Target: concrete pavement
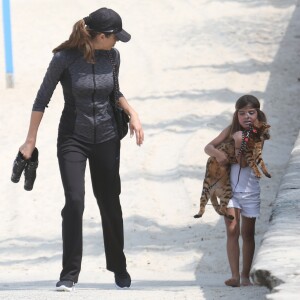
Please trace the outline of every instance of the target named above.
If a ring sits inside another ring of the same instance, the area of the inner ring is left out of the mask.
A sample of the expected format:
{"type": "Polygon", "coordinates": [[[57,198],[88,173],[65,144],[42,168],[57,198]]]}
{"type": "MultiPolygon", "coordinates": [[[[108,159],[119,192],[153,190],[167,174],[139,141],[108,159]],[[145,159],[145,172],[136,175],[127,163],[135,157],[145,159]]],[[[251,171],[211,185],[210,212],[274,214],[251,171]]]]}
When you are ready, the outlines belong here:
{"type": "Polygon", "coordinates": [[[252,269],[252,277],[254,281],[269,288],[273,292],[266,297],[272,300],[281,300],[286,299],[291,300],[300,298],[300,133],[292,151],[286,171],[282,178],[278,193],[276,198],[270,219],[270,225],[264,236],[252,269]]]}

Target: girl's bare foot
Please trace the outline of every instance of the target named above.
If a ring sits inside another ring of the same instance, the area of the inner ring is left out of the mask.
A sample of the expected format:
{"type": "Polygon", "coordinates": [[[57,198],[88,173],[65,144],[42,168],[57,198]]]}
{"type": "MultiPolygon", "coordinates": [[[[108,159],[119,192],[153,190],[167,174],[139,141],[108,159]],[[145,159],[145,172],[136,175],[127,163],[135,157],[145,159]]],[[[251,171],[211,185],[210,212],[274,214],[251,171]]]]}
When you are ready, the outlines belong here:
{"type": "Polygon", "coordinates": [[[241,277],[241,286],[252,286],[253,285],[250,280],[249,278],[245,277],[241,277]]]}
{"type": "Polygon", "coordinates": [[[240,279],[238,278],[231,278],[225,281],[225,285],[233,287],[240,287],[240,279]]]}

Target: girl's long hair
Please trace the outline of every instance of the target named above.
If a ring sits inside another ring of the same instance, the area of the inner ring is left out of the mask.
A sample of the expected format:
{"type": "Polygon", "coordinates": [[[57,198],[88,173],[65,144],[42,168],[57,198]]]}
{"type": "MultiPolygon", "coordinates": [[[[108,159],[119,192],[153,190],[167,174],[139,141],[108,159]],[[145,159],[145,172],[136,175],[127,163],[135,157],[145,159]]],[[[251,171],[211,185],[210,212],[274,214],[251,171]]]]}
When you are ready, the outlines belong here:
{"type": "Polygon", "coordinates": [[[250,106],[252,108],[256,109],[258,116],[258,120],[263,122],[267,122],[267,120],[266,116],[264,112],[260,110],[260,103],[258,99],[255,96],[251,95],[242,95],[237,101],[235,105],[235,110],[230,128],[230,135],[234,134],[235,132],[243,130],[243,129],[239,123],[238,118],[238,111],[246,106],[250,106]]]}
{"type": "Polygon", "coordinates": [[[96,36],[99,33],[92,30],[88,28],[85,24],[84,20],[83,19],[78,21],[74,24],[72,32],[70,35],[69,39],[64,42],[55,48],[54,48],[52,52],[55,53],[65,49],[77,49],[82,52],[85,60],[90,63],[94,63],[94,49],[92,41],[96,36]]]}

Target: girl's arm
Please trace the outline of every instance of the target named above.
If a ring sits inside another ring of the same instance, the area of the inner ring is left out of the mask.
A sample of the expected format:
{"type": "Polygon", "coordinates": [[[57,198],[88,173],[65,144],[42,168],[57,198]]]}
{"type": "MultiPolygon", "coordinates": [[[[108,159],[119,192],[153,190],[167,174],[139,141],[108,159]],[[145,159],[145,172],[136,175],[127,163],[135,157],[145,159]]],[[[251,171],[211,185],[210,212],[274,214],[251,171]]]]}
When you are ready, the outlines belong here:
{"type": "Polygon", "coordinates": [[[130,131],[130,136],[132,137],[135,132],[136,138],[136,142],[138,146],[142,145],[142,144],[144,140],[144,134],[141,123],[139,119],[138,115],[135,111],[129,104],[127,100],[126,100],[124,96],[121,96],[119,99],[118,104],[125,112],[125,113],[129,115],[130,119],[129,125],[130,131]]]}
{"type": "Polygon", "coordinates": [[[207,154],[210,156],[215,157],[219,164],[224,165],[228,163],[228,160],[226,154],[222,151],[217,149],[218,144],[219,145],[227,139],[229,135],[230,129],[230,127],[228,127],[224,129],[218,136],[205,146],[204,150],[206,154],[207,154]]]}
{"type": "Polygon", "coordinates": [[[31,116],[29,128],[26,140],[25,142],[19,149],[25,159],[29,159],[30,158],[35,147],[37,136],[38,129],[44,113],[39,111],[32,111],[31,116]]]}

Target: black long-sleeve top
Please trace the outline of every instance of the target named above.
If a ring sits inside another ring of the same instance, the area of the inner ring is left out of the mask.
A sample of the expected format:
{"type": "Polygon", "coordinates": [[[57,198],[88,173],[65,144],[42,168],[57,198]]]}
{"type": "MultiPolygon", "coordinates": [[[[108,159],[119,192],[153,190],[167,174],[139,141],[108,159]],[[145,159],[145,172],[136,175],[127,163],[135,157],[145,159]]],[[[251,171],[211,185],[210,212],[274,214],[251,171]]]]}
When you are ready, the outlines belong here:
{"type": "MultiPolygon", "coordinates": [[[[75,49],[70,50],[63,50],[54,54],[37,95],[32,110],[44,112],[59,81],[62,85],[64,98],[64,107],[60,120],[58,136],[62,138],[69,137],[73,137],[87,143],[99,143],[107,141],[117,136],[116,126],[110,101],[110,96],[113,92],[114,86],[112,67],[111,63],[105,50],[95,50],[95,64],[86,62],[81,52],[75,49]]],[[[113,49],[115,59],[117,75],[118,76],[120,63],[119,54],[117,50],[113,49]]],[[[118,92],[118,98],[124,95],[120,92],[118,92]]]]}

